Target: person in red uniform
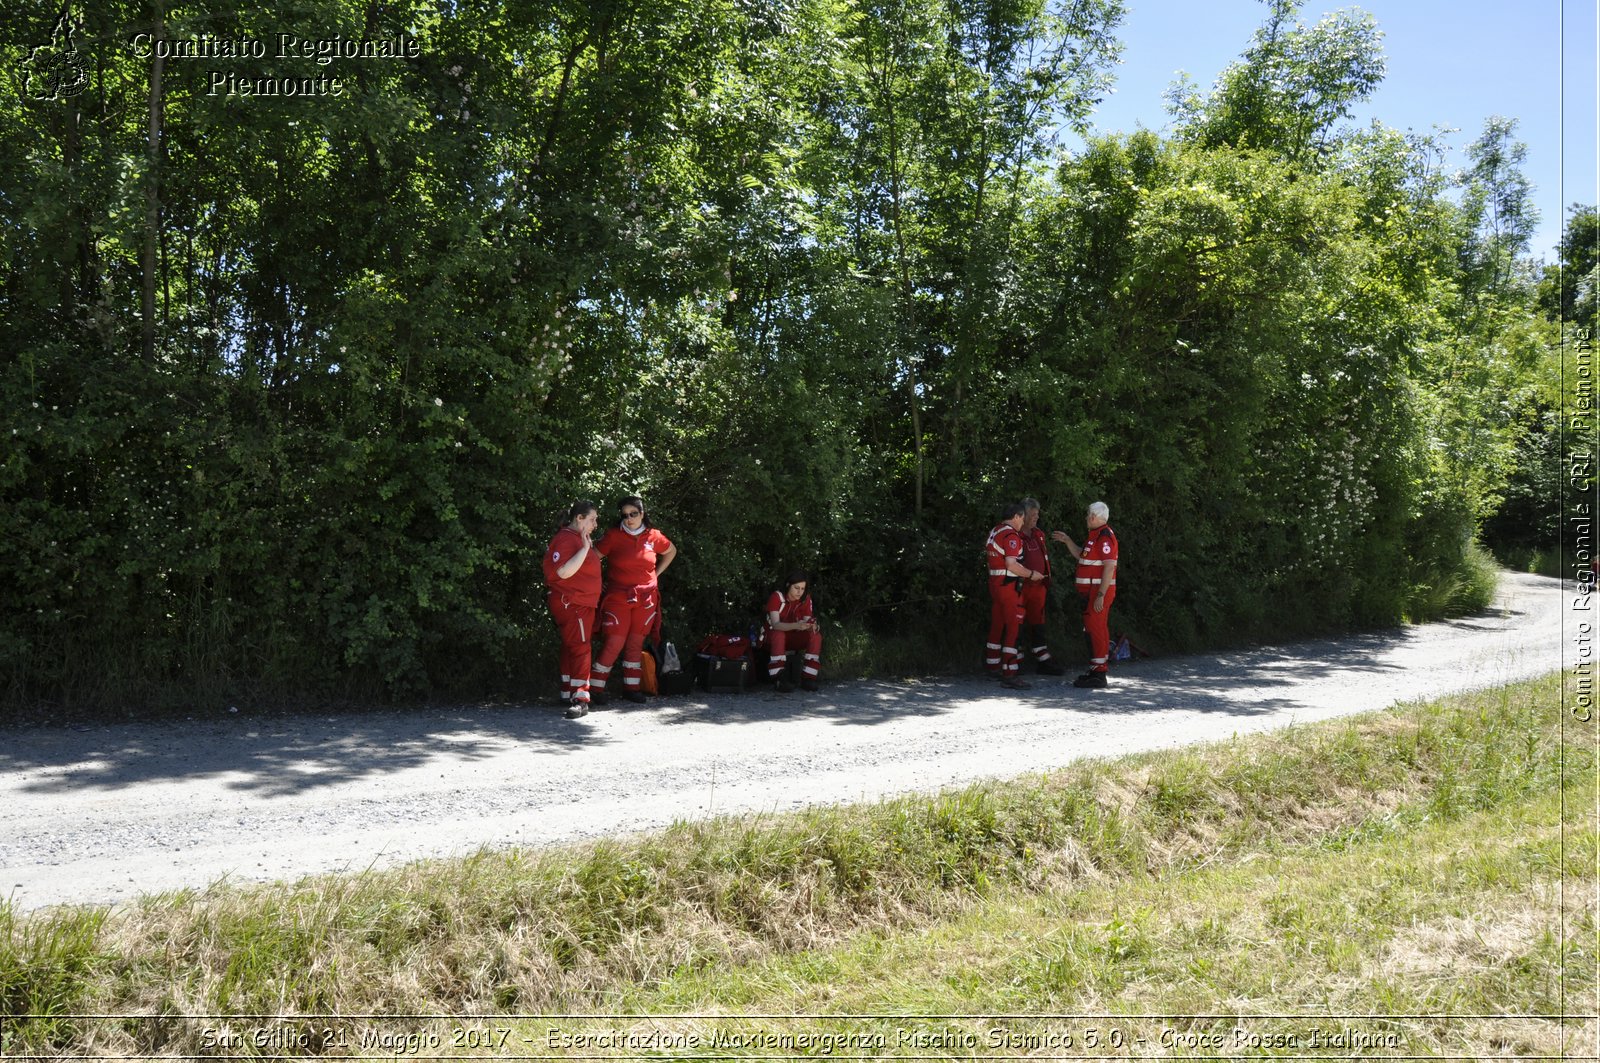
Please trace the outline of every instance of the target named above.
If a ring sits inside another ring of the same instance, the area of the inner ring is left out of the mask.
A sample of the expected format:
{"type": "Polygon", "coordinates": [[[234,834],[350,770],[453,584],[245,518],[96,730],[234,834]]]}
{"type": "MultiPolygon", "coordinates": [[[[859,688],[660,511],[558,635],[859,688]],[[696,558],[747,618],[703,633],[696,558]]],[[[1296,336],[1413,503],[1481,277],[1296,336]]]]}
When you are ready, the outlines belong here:
{"type": "Polygon", "coordinates": [[[591,537],[599,521],[595,504],[584,500],[573,503],[564,522],[549,545],[543,560],[543,573],[548,590],[548,604],[560,634],[561,698],[567,703],[565,717],[575,719],[587,714],[590,701],[591,642],[597,606],[601,596],[601,567],[598,553],[592,548],[591,537]]]}
{"type": "Polygon", "coordinates": [[[787,651],[798,648],[804,653],[801,685],[802,690],[813,692],[818,690],[821,638],[812,600],[808,594],[808,581],[805,573],[797,570],[789,574],[781,591],[774,590],[766,602],[766,621],[768,633],[769,678],[776,681],[776,690],[781,693],[790,692],[793,688],[782,675],[787,664],[787,651]]]}
{"type": "Polygon", "coordinates": [[[1037,500],[1030,497],[1021,500],[1024,511],[1024,522],[1020,530],[1023,542],[1023,564],[1031,570],[1043,573],[1044,579],[1023,584],[1024,615],[1019,644],[1019,653],[1031,646],[1039,675],[1065,675],[1065,668],[1052,657],[1045,638],[1045,613],[1052,572],[1048,549],[1048,537],[1039,524],[1040,506],[1037,500]]]}
{"type": "Polygon", "coordinates": [[[1109,614],[1115,595],[1118,546],[1115,534],[1108,525],[1109,511],[1105,503],[1097,501],[1091,504],[1087,513],[1088,537],[1081,548],[1063,531],[1052,532],[1052,538],[1065,544],[1077,560],[1076,585],[1084,604],[1083,621],[1091,643],[1090,669],[1074,681],[1076,687],[1106,688],[1109,656],[1109,614]]]}
{"type": "Polygon", "coordinates": [[[991,600],[991,614],[985,666],[991,676],[1000,680],[1002,685],[1014,689],[1028,689],[1031,685],[1018,675],[1020,657],[1017,646],[1024,610],[1022,586],[1026,582],[1037,582],[1043,579],[1043,573],[1029,568],[1023,562],[1023,542],[1020,532],[1025,514],[1022,504],[1010,504],[1003,510],[1001,520],[990,532],[985,548],[991,600]]]}
{"type": "Polygon", "coordinates": [[[659,576],[665,572],[677,555],[676,547],[648,520],[642,498],[630,495],[619,504],[619,524],[607,530],[595,549],[606,559],[605,593],[600,606],[601,627],[606,639],[593,668],[592,686],[598,703],[603,703],[609,679],[620,653],[622,662],[624,696],[632,703],[646,701],[641,688],[643,642],[659,621],[659,576]]]}

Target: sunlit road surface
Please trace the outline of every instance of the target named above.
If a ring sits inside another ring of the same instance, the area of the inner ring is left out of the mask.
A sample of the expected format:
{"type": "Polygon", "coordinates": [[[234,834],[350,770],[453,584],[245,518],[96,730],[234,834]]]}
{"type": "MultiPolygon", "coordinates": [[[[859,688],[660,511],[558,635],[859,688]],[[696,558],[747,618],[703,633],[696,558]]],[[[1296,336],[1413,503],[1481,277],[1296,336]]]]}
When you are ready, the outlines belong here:
{"type": "MultiPolygon", "coordinates": [[[[1060,767],[1079,759],[1176,746],[1384,708],[1400,702],[1538,676],[1563,667],[1561,614],[1574,592],[1552,579],[1505,572],[1496,605],[1485,613],[1452,622],[1236,652],[1145,660],[1119,665],[1107,690],[1076,690],[1067,678],[1030,677],[1036,688],[1012,693],[978,677],[826,684],[821,693],[702,694],[598,710],[578,722],[565,720],[556,704],[473,706],[331,716],[253,715],[219,706],[186,722],[0,731],[0,891],[23,910],[62,902],[125,902],[142,893],[378,867],[490,848],[537,845],[650,829],[684,819],[871,799],[1060,767]]],[[[984,634],[973,631],[975,660],[984,634]]]]}

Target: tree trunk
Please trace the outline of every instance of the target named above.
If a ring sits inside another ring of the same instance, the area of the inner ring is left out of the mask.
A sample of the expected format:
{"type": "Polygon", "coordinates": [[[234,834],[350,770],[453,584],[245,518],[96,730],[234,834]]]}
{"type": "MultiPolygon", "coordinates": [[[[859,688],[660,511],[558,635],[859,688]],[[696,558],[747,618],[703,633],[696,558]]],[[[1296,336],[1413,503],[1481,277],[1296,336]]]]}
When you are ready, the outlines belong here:
{"type": "MultiPolygon", "coordinates": [[[[902,213],[902,182],[899,135],[893,96],[894,89],[890,61],[886,54],[882,82],[889,140],[889,171],[891,190],[891,213],[894,232],[899,280],[902,321],[902,343],[908,338],[915,343],[913,290],[911,285],[909,255],[905,238],[902,213]]],[[[908,347],[905,351],[907,399],[911,415],[914,455],[914,515],[919,521],[922,517],[925,473],[922,421],[914,350],[908,347]]]]}
{"type": "Polygon", "coordinates": [[[162,112],[162,84],[163,62],[161,45],[164,41],[164,10],[161,0],[157,0],[155,8],[154,56],[152,62],[149,102],[149,115],[146,231],[141,263],[142,276],[141,307],[142,353],[146,361],[153,361],[155,341],[155,296],[158,237],[160,228],[159,167],[162,112]]]}

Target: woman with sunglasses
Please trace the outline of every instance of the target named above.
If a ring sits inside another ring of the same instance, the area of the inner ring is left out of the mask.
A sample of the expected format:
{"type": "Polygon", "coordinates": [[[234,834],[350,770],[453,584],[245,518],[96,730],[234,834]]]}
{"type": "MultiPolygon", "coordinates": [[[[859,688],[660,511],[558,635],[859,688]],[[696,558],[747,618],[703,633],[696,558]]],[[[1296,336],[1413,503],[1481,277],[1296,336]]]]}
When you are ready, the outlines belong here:
{"type": "Polygon", "coordinates": [[[620,653],[622,662],[624,696],[632,703],[646,700],[641,690],[643,641],[657,623],[659,616],[658,578],[669,567],[677,555],[676,547],[650,522],[640,496],[628,496],[619,505],[620,522],[605,533],[595,549],[606,559],[605,591],[600,608],[604,644],[593,666],[592,691],[595,703],[604,703],[608,680],[620,653]]]}

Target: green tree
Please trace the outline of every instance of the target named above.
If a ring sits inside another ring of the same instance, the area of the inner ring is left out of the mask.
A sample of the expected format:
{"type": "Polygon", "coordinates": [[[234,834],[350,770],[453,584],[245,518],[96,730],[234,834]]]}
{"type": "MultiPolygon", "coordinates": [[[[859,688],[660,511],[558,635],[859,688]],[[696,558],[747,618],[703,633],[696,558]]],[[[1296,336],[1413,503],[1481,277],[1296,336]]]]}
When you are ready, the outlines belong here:
{"type": "Polygon", "coordinates": [[[1538,287],[1538,304],[1549,319],[1594,324],[1597,313],[1597,297],[1600,293],[1600,213],[1595,207],[1575,203],[1570,206],[1568,219],[1557,248],[1558,263],[1546,267],[1538,287]]]}
{"type": "Polygon", "coordinates": [[[1463,223],[1467,234],[1462,242],[1461,269],[1468,300],[1486,298],[1501,302],[1524,297],[1531,280],[1528,269],[1519,267],[1539,222],[1539,213],[1532,199],[1533,185],[1521,169],[1526,163],[1527,146],[1515,138],[1517,120],[1494,116],[1486,120],[1483,132],[1466,149],[1469,166],[1461,173],[1463,223]]]}
{"type": "Polygon", "coordinates": [[[1170,88],[1166,99],[1182,136],[1203,145],[1263,149],[1293,160],[1310,160],[1327,153],[1333,146],[1336,124],[1349,116],[1352,107],[1370,95],[1381,82],[1386,68],[1375,18],[1354,8],[1332,12],[1311,26],[1298,19],[1303,0],[1268,0],[1269,15],[1241,57],[1223,70],[1209,94],[1202,95],[1186,75],[1170,88]]]}

